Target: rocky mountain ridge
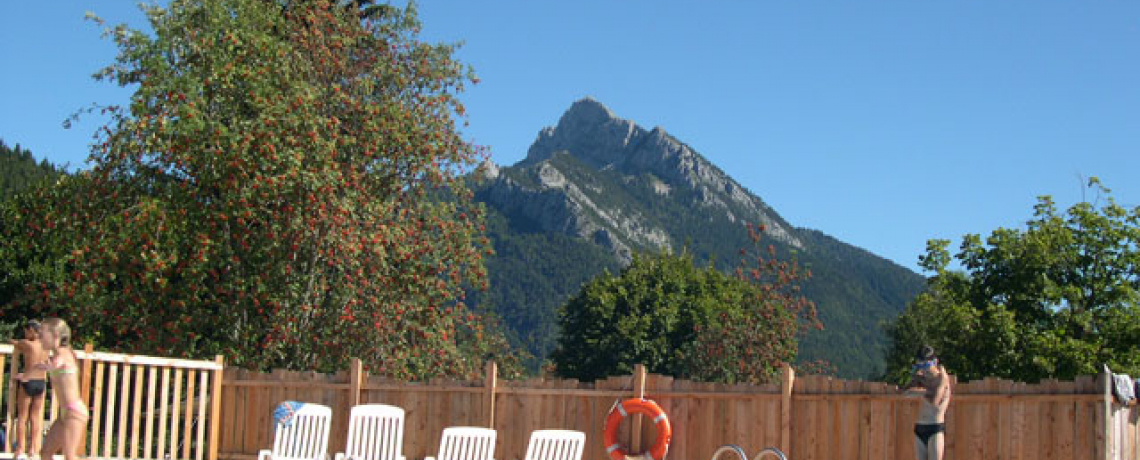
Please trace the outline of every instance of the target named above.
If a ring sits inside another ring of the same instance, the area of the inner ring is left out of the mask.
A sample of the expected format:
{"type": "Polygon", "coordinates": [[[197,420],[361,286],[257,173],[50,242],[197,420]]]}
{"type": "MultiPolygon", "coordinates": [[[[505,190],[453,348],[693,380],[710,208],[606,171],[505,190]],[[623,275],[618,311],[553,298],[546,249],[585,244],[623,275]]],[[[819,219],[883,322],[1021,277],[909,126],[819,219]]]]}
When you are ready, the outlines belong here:
{"type": "Polygon", "coordinates": [[[492,182],[487,198],[489,204],[512,213],[519,212],[538,222],[544,231],[557,231],[593,240],[607,247],[623,262],[628,262],[634,249],[667,249],[676,245],[665,228],[644,225],[645,215],[600,207],[580,185],[570,180],[559,170],[558,155],[568,155],[598,170],[611,170],[630,177],[650,174],[649,185],[656,194],[666,198],[678,187],[686,187],[695,192],[694,205],[721,210],[729,221],[760,223],[767,226],[769,236],[796,248],[803,247],[792,228],[767,205],[719,168],[659,127],[647,131],[631,121],[617,117],[606,107],[590,97],[574,103],[555,126],[543,129],[529,150],[526,158],[510,168],[518,174],[502,174],[503,169],[491,163],[483,167],[484,176],[492,182]]]}
{"type": "Polygon", "coordinates": [[[765,224],[765,240],[774,246],[780,259],[795,258],[815,273],[803,288],[806,296],[817,303],[826,331],[811,333],[802,341],[801,356],[807,360],[824,359],[834,363],[843,376],[872,376],[880,364],[884,337],[879,323],[898,314],[924,284],[923,278],[903,267],[814,230],[795,227],[759,198],[698,152],[659,127],[648,130],[616,115],[595,99],[587,98],[575,102],[552,127],[542,129],[523,160],[509,167],[485,163],[477,173],[476,198],[488,206],[488,232],[498,255],[487,260],[491,281],[490,291],[475,296],[502,316],[516,342],[542,358],[550,351],[557,333],[557,308],[585,282],[603,270],[615,270],[630,261],[635,251],[678,251],[685,247],[700,261],[712,261],[725,270],[738,261],[738,251],[751,245],[745,223],[765,224]]]}

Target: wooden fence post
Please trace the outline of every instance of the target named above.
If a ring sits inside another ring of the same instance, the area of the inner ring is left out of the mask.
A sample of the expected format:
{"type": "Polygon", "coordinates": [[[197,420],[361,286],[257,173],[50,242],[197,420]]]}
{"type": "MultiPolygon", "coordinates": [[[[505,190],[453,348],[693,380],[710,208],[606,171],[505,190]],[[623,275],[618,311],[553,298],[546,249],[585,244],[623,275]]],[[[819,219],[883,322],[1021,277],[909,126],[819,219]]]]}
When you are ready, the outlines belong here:
{"type": "MultiPolygon", "coordinates": [[[[642,441],[642,416],[639,414],[633,414],[631,425],[630,453],[640,453],[642,441]]],[[[645,397],[646,372],[645,365],[637,364],[634,369],[633,380],[633,397],[636,399],[641,399],[645,397]]]]}
{"type": "Polygon", "coordinates": [[[495,429],[495,403],[497,387],[497,364],[493,361],[488,361],[486,365],[485,390],[485,399],[484,403],[485,413],[488,428],[495,429]]]}
{"type": "Polygon", "coordinates": [[[1102,392],[1102,397],[1101,406],[1097,412],[1100,412],[1097,422],[1097,435],[1096,437],[1098,460],[1109,460],[1114,458],[1114,452],[1116,444],[1115,436],[1113,411],[1112,376],[1109,372],[1102,370],[1098,377],[1099,382],[1102,392]]]}
{"type": "Polygon", "coordinates": [[[224,368],[224,357],[221,355],[217,355],[214,361],[218,364],[218,369],[214,370],[213,380],[211,390],[211,405],[209,435],[209,460],[217,460],[218,456],[220,439],[221,405],[224,368]]]}
{"type": "Polygon", "coordinates": [[[781,402],[780,409],[781,413],[780,436],[780,448],[786,455],[791,456],[791,448],[792,406],[792,398],[795,376],[794,371],[790,364],[784,363],[781,370],[781,377],[780,381],[781,389],[781,402]]]}
{"type": "MultiPolygon", "coordinates": [[[[93,380],[92,371],[92,367],[94,348],[93,343],[87,343],[84,347],[84,358],[82,362],[80,389],[82,399],[89,409],[91,406],[91,388],[93,380]]],[[[85,452],[87,445],[87,436],[81,436],[77,452],[85,452]]]]}
{"type": "Polygon", "coordinates": [[[363,380],[363,374],[362,361],[358,358],[352,358],[350,362],[350,370],[349,374],[350,384],[350,393],[349,398],[350,404],[350,408],[361,404],[361,396],[363,380]]]}
{"type": "MultiPolygon", "coordinates": [[[[18,370],[17,357],[18,351],[13,345],[12,350],[11,369],[9,373],[9,384],[6,392],[0,394],[0,403],[2,403],[4,394],[7,394],[11,401],[8,403],[5,418],[5,426],[7,430],[5,434],[5,443],[3,447],[6,452],[11,452],[15,429],[15,423],[13,422],[17,398],[16,387],[17,383],[15,377],[18,370]]],[[[5,356],[0,354],[0,381],[2,381],[5,356]]]]}

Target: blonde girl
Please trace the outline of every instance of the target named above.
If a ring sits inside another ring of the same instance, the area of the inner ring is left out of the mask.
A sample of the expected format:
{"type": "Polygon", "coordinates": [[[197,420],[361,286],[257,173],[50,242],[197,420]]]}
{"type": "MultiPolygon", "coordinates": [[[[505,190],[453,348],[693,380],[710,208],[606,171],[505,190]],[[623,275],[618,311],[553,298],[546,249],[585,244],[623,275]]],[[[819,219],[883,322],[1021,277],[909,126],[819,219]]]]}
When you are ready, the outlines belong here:
{"type": "Polygon", "coordinates": [[[62,410],[59,418],[52,425],[45,439],[41,457],[50,459],[54,455],[62,453],[66,460],[76,460],[78,446],[85,433],[89,417],[89,412],[80,395],[77,371],[78,367],[77,357],[71,347],[72,333],[67,324],[59,318],[49,318],[42,323],[40,337],[45,349],[51,353],[51,357],[40,365],[51,381],[55,399],[60,402],[62,410]]]}

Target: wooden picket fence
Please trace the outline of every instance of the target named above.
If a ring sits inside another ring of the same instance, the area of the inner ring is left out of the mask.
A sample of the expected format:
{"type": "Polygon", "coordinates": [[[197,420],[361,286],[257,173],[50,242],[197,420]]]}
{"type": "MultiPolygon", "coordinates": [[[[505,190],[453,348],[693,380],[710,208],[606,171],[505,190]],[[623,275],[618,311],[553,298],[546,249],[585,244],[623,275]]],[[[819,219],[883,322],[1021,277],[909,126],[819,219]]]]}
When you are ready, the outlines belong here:
{"type": "MultiPolygon", "coordinates": [[[[781,447],[794,460],[868,459],[914,459],[913,425],[917,416],[919,400],[899,394],[896,387],[878,383],[813,376],[798,377],[787,367],[779,384],[754,386],[699,383],[641,372],[588,383],[566,380],[499,381],[492,363],[482,381],[395,382],[367,375],[356,360],[349,369],[331,375],[280,371],[264,373],[228,368],[223,379],[221,458],[247,460],[272,444],[272,410],[280,401],[293,400],[329,405],[335,410],[329,452],[343,450],[349,409],[356,404],[381,403],[399,406],[407,411],[404,452],[412,460],[435,455],[442,429],[448,426],[488,426],[498,430],[497,460],[522,460],[530,431],[540,429],[574,429],[587,433],[586,460],[607,460],[601,437],[604,418],[616,400],[641,396],[656,400],[669,415],[674,435],[668,458],[682,460],[706,460],[722,444],[739,444],[750,456],[767,446],[781,447]]],[[[1107,459],[1140,460],[1140,409],[1116,405],[1109,394],[1108,379],[1104,375],[1065,382],[1049,380],[1034,385],[995,379],[953,384],[954,398],[947,415],[946,459],[1107,459]]],[[[653,423],[636,420],[623,424],[621,439],[636,452],[647,449],[655,435],[653,423]]]]}
{"type": "MultiPolygon", "coordinates": [[[[913,459],[913,427],[919,403],[885,384],[814,376],[797,377],[786,367],[778,384],[753,386],[699,383],[639,372],[588,383],[566,380],[499,381],[493,362],[481,381],[401,382],[367,375],[358,359],[348,369],[331,375],[280,371],[265,373],[225,368],[223,359],[195,361],[94,352],[90,347],[79,353],[81,391],[93,414],[81,453],[90,458],[250,459],[272,444],[272,411],[280,401],[295,400],[330,405],[334,411],[330,454],[344,448],[349,409],[356,404],[383,403],[406,408],[405,454],[412,460],[434,455],[445,426],[491,426],[499,432],[496,460],[523,459],[530,431],[541,429],[574,429],[587,433],[586,460],[606,460],[601,438],[604,418],[616,400],[641,396],[656,400],[668,414],[674,430],[670,459],[705,460],[722,444],[738,444],[750,455],[768,446],[780,447],[794,460],[871,459],[913,459]]],[[[1049,380],[1034,385],[994,379],[953,384],[954,398],[947,416],[947,459],[1051,459],[1140,460],[1140,407],[1114,403],[1106,374],[1067,382],[1049,380]]],[[[635,452],[646,450],[656,435],[653,423],[635,417],[622,427],[621,440],[635,452]]],[[[0,407],[5,407],[10,440],[14,423],[11,379],[0,390],[0,407]]],[[[0,346],[0,383],[12,373],[10,345],[0,346]]],[[[59,413],[58,404],[50,400],[44,414],[50,423],[59,413]]]]}
{"type": "MultiPolygon", "coordinates": [[[[220,412],[222,376],[224,361],[220,355],[212,362],[97,352],[89,345],[82,351],[76,351],[80,362],[79,382],[81,394],[89,409],[91,416],[80,453],[88,458],[217,460],[221,417],[211,416],[220,412]]],[[[6,382],[0,389],[0,404],[5,406],[6,440],[14,440],[16,417],[15,400],[17,383],[11,378],[17,371],[17,363],[11,359],[12,345],[0,345],[0,382],[6,382]]],[[[45,430],[58,416],[61,409],[49,390],[45,407],[45,430]]],[[[7,453],[12,451],[10,442],[4,448],[7,453]]]]}

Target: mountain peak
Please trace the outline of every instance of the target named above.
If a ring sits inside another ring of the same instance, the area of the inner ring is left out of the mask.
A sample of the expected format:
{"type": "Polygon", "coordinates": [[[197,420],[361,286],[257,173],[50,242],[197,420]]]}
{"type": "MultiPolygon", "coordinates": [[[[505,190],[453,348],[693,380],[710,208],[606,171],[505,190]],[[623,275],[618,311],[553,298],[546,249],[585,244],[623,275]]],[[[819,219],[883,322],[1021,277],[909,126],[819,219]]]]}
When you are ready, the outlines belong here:
{"type": "Polygon", "coordinates": [[[529,149],[523,164],[534,164],[547,159],[560,152],[566,151],[587,162],[597,166],[601,166],[614,163],[622,159],[626,149],[634,139],[641,137],[646,131],[631,121],[618,117],[604,105],[592,97],[586,97],[575,102],[571,106],[561,117],[556,127],[549,127],[541,130],[536,140],[529,149]]]}
{"type": "Polygon", "coordinates": [[[559,123],[560,127],[563,123],[584,123],[601,124],[617,118],[604,104],[590,96],[587,96],[574,102],[571,106],[562,116],[559,123]]]}

